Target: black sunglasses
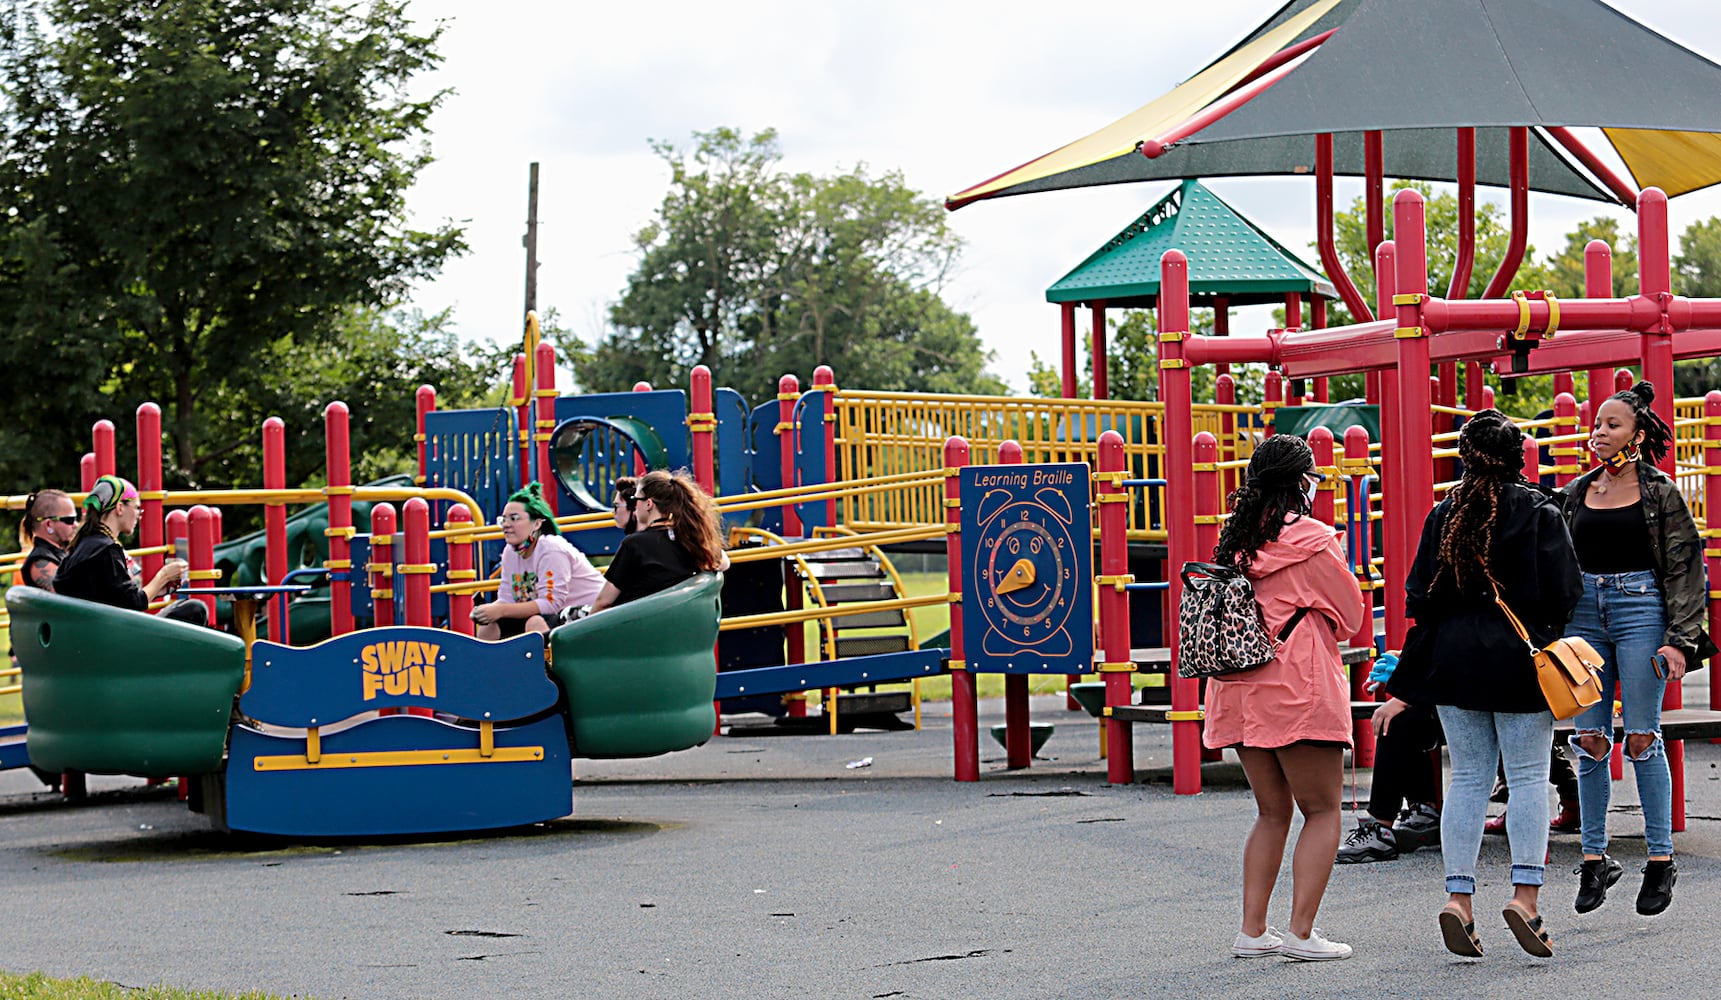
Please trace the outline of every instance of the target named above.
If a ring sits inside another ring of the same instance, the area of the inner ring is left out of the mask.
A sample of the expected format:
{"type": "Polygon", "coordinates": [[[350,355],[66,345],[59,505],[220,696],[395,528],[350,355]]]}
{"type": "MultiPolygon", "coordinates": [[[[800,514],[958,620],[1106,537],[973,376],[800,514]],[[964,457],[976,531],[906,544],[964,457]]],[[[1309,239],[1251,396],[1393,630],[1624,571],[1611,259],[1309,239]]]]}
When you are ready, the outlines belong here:
{"type": "Polygon", "coordinates": [[[65,515],[63,516],[53,516],[39,518],[43,521],[53,521],[67,525],[77,525],[79,518],[75,515],[65,515]]]}

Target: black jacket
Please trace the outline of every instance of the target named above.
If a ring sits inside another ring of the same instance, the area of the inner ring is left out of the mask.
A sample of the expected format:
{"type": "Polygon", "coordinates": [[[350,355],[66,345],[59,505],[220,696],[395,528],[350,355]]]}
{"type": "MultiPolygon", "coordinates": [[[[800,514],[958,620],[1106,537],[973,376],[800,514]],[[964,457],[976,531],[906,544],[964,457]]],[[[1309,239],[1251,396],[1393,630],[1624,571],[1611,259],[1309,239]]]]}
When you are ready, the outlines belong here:
{"type": "MultiPolygon", "coordinates": [[[[1442,501],[1428,516],[1406,585],[1406,614],[1415,621],[1386,690],[1413,705],[1448,705],[1471,710],[1510,713],[1543,711],[1548,708],[1535,676],[1530,647],[1513,630],[1485,582],[1460,593],[1449,571],[1435,582],[1439,543],[1451,501],[1442,501]]],[[[1582,594],[1582,580],[1572,543],[1558,504],[1532,487],[1521,484],[1502,493],[1489,557],[1504,599],[1521,620],[1538,648],[1561,636],[1582,594]]]]}
{"type": "MultiPolygon", "coordinates": [[[[1656,565],[1656,577],[1661,590],[1667,625],[1662,644],[1683,650],[1689,670],[1701,669],[1705,660],[1718,650],[1705,628],[1708,605],[1708,591],[1702,541],[1684,497],[1671,477],[1650,463],[1639,460],[1637,467],[1645,520],[1656,565]]],[[[1568,529],[1592,482],[1603,471],[1598,467],[1573,481],[1557,493],[1568,529]]]]}
{"type": "Polygon", "coordinates": [[[146,612],[150,602],[146,593],[132,578],[127,569],[125,551],[118,542],[104,535],[97,534],[79,538],[62,562],[55,579],[55,591],[63,596],[73,597],[124,609],[146,612]]]}

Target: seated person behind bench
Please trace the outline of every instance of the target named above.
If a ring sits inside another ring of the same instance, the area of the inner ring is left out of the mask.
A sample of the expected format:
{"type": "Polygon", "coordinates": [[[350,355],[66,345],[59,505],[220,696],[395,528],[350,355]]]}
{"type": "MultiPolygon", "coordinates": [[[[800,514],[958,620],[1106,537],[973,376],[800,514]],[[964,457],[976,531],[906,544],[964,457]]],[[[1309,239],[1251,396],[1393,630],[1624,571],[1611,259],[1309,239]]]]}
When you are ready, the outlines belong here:
{"type": "MultiPolygon", "coordinates": [[[[153,601],[177,589],[188,567],[183,560],[169,558],[149,583],[141,586],[130,576],[120,538],[134,531],[140,518],[139,495],[136,487],[123,478],[110,475],[99,477],[84,501],[84,519],[54,579],[55,590],[61,595],[145,613],[153,601]]],[[[201,626],[208,626],[207,608],[199,601],[184,599],[171,603],[162,613],[163,617],[201,626]]]]}
{"type": "Polygon", "coordinates": [[[625,537],[607,571],[606,581],[591,610],[595,612],[657,593],[702,572],[723,572],[730,564],[723,547],[723,522],[714,502],[685,473],[675,474],[656,469],[637,480],[632,506],[639,530],[625,537]]]}
{"type": "Polygon", "coordinates": [[[510,638],[529,631],[548,633],[552,621],[565,609],[591,603],[604,585],[604,578],[581,553],[561,537],[554,516],[543,498],[538,482],[512,494],[499,520],[506,545],[501,564],[501,584],[495,601],[474,607],[470,617],[478,625],[477,638],[488,640],[510,638]]]}

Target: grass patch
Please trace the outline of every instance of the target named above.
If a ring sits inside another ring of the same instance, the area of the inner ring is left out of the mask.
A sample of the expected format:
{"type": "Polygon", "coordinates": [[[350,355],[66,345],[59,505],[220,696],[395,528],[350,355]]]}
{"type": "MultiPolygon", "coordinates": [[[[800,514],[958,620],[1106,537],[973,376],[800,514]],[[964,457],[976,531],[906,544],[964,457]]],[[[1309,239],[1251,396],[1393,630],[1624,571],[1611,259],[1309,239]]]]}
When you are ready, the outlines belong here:
{"type": "Polygon", "coordinates": [[[85,977],[74,979],[51,978],[39,972],[22,975],[0,972],[0,998],[7,1000],[277,1000],[277,995],[260,992],[231,993],[216,991],[188,990],[161,985],[133,988],[85,977]]]}

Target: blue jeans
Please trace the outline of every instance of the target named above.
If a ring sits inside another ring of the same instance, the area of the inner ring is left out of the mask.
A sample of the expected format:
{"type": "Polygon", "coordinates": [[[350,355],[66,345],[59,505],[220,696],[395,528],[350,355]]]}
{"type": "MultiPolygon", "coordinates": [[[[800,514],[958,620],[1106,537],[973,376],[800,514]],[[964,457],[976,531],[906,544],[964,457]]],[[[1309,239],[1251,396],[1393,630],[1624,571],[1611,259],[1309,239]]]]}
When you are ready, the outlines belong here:
{"type": "MultiPolygon", "coordinates": [[[[1659,725],[1666,681],[1656,676],[1650,661],[1663,642],[1666,622],[1662,598],[1652,570],[1610,575],[1583,574],[1585,591],[1567,633],[1587,639],[1606,661],[1600,675],[1604,699],[1575,718],[1576,734],[1602,734],[1611,746],[1613,738],[1612,695],[1618,685],[1625,734],[1652,734],[1653,742],[1632,761],[1643,811],[1649,856],[1670,856],[1673,850],[1671,824],[1671,776],[1659,725]]],[[[1608,844],[1606,821],[1611,791],[1608,752],[1597,758],[1585,752],[1574,735],[1570,742],[1576,752],[1580,794],[1582,850],[1587,854],[1603,854],[1608,844]]]]}
{"type": "Polygon", "coordinates": [[[1438,711],[1448,744],[1452,772],[1441,820],[1441,841],[1447,893],[1475,894],[1475,871],[1482,840],[1488,800],[1494,783],[1497,763],[1503,760],[1509,791],[1506,824],[1512,859],[1511,880],[1514,885],[1543,885],[1549,830],[1548,784],[1553,726],[1552,713],[1492,713],[1440,705],[1438,711]]]}

